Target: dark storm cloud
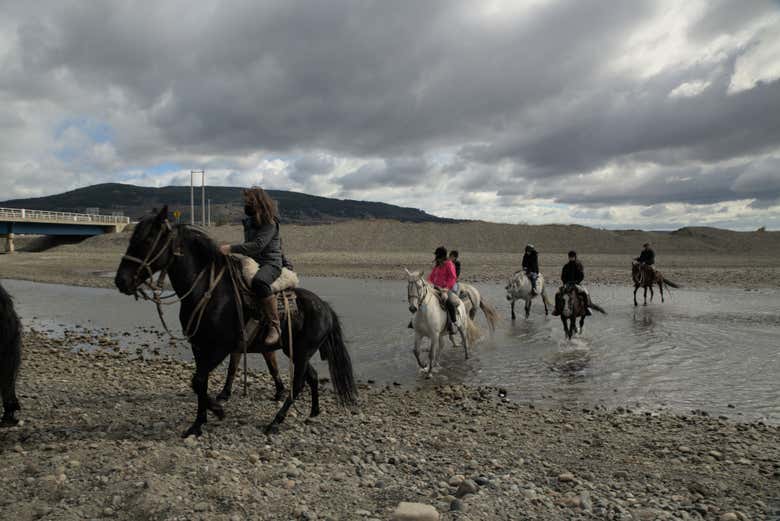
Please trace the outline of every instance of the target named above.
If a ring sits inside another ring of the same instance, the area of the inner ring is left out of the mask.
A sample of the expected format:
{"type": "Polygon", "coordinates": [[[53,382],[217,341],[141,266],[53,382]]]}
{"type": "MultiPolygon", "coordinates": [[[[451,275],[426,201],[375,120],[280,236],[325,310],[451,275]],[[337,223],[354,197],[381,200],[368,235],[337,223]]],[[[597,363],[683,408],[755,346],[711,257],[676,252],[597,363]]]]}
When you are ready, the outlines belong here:
{"type": "Polygon", "coordinates": [[[441,0],[380,2],[342,1],[197,2],[171,1],[142,3],[30,2],[0,6],[0,107],[0,128],[15,130],[0,148],[0,165],[19,179],[27,169],[60,168],[73,185],[85,171],[100,179],[121,171],[168,161],[233,171],[226,179],[243,180],[257,156],[283,157],[286,165],[275,179],[299,187],[372,195],[407,188],[451,190],[453,197],[484,212],[485,194],[493,194],[496,206],[511,205],[526,197],[572,205],[571,218],[612,218],[593,206],[630,204],[648,207],[636,217],[658,218],[669,203],[704,205],[751,199],[753,210],[768,209],[779,200],[778,169],[780,138],[780,81],[772,77],[736,92],[733,88],[734,73],[758,46],[773,42],[766,24],[779,14],[777,3],[717,1],[686,11],[682,2],[566,0],[527,5],[509,1],[490,13],[492,3],[441,0]],[[111,129],[110,143],[52,139],[54,127],[71,116],[86,117],[111,129]],[[677,47],[663,48],[671,35],[651,32],[682,21],[677,47]],[[49,156],[21,166],[26,156],[47,147],[49,156]],[[38,137],[15,131],[38,127],[38,137]]]}
{"type": "Polygon", "coordinates": [[[392,158],[362,166],[356,170],[334,180],[344,189],[348,191],[380,187],[407,187],[422,184],[425,180],[425,175],[428,170],[427,162],[420,158],[392,158]]]}

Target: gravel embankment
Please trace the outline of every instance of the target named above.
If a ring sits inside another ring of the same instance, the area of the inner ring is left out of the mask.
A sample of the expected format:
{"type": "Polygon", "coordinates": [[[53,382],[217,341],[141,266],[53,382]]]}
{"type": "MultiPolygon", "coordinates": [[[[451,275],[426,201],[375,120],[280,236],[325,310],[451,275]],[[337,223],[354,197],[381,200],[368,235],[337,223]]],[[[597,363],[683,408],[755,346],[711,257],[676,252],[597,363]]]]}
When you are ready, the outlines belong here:
{"type": "MultiPolygon", "coordinates": [[[[642,414],[624,410],[545,410],[502,398],[495,389],[444,386],[430,391],[362,386],[360,409],[337,409],[328,390],[322,395],[322,415],[313,421],[304,420],[309,401],[307,393],[278,435],[267,439],[260,428],[271,419],[278,405],[269,400],[273,390],[265,374],[250,375],[250,396],[242,398],[240,389],[226,406],[228,416],[222,423],[211,417],[203,438],[182,440],[179,435],[195,414],[195,400],[189,388],[192,365],[158,357],[146,360],[115,351],[112,340],[90,335],[55,340],[31,331],[25,338],[23,368],[19,386],[24,424],[0,431],[0,520],[165,519],[241,520],[248,519],[389,519],[400,500],[432,505],[445,520],[538,519],[771,519],[780,504],[780,428],[757,423],[741,424],[704,415],[642,414]],[[99,345],[93,353],[73,352],[74,343],[99,345]]],[[[217,392],[221,375],[212,379],[211,392],[217,392]]]]}

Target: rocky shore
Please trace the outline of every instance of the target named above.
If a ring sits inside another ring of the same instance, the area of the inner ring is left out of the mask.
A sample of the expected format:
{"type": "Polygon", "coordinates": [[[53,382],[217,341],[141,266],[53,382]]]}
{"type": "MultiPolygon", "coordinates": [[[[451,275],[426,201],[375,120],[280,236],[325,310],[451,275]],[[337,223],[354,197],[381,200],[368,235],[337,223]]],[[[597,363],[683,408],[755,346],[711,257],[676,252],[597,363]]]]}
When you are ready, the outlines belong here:
{"type": "MultiPolygon", "coordinates": [[[[19,386],[23,423],[0,432],[0,519],[24,520],[141,519],[180,520],[311,519],[355,520],[392,519],[400,502],[419,503],[435,510],[417,519],[475,520],[556,519],[711,519],[715,520],[776,519],[780,512],[780,428],[759,423],[744,424],[698,412],[686,415],[641,413],[624,409],[551,410],[536,408],[496,389],[452,386],[418,390],[362,384],[359,408],[338,409],[325,381],[321,417],[307,420],[309,399],[306,393],[278,435],[266,438],[261,429],[276,411],[269,379],[263,374],[249,374],[249,396],[237,392],[226,406],[227,418],[221,422],[211,417],[203,438],[182,440],[179,435],[195,414],[195,398],[189,388],[192,366],[181,361],[120,351],[110,339],[85,336],[56,339],[28,331],[19,386]],[[93,351],[76,349],[92,343],[93,351]]],[[[211,381],[212,394],[219,388],[221,371],[211,381]]]]}

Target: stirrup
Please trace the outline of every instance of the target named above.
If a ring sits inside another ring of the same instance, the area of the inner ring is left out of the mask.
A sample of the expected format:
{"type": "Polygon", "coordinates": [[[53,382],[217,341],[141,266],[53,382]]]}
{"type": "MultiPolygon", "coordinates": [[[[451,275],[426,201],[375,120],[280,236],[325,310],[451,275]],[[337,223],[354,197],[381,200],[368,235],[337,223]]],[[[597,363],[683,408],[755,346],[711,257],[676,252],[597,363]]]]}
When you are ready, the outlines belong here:
{"type": "Polygon", "coordinates": [[[258,332],[259,328],[259,322],[257,319],[251,318],[246,323],[244,327],[244,337],[247,343],[247,345],[251,345],[255,338],[258,332]]]}
{"type": "Polygon", "coordinates": [[[275,325],[270,325],[268,333],[264,340],[264,344],[270,347],[278,344],[281,340],[281,328],[275,325]],[[274,336],[276,337],[274,340],[274,336]]]}

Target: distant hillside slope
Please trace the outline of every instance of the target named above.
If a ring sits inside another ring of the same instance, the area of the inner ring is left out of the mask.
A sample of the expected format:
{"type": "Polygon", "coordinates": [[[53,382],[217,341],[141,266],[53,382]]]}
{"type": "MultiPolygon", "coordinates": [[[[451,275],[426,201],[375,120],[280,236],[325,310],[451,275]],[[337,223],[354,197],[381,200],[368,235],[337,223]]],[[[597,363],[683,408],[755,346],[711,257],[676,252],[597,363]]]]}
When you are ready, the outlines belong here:
{"type": "Polygon", "coordinates": [[[780,232],[740,232],[710,228],[685,228],[672,232],[647,232],[635,230],[605,230],[576,225],[516,225],[472,221],[456,223],[401,223],[389,221],[356,222],[352,221],[326,226],[302,227],[285,227],[285,246],[291,251],[402,251],[411,252],[432,251],[438,245],[470,252],[520,253],[527,243],[533,243],[540,252],[565,252],[572,248],[583,253],[622,253],[638,255],[643,243],[649,241],[659,253],[666,252],[701,254],[702,263],[706,265],[708,253],[743,255],[780,255],[780,232]]]}
{"type": "MultiPolygon", "coordinates": [[[[184,223],[189,220],[190,198],[190,188],[185,186],[173,186],[158,188],[112,183],[90,186],[51,196],[0,202],[0,206],[6,207],[77,212],[85,212],[87,208],[99,208],[101,213],[122,212],[135,220],[151,209],[168,204],[171,210],[180,209],[184,223]]],[[[406,208],[378,202],[334,199],[287,191],[270,190],[270,194],[278,201],[283,222],[308,223],[324,223],[348,220],[375,219],[389,219],[408,222],[452,222],[413,208],[406,208]]],[[[242,203],[241,188],[206,186],[206,197],[212,201],[212,222],[237,222],[242,214],[242,203]]],[[[199,221],[201,215],[200,208],[201,195],[199,187],[195,193],[196,217],[199,221]]]]}

